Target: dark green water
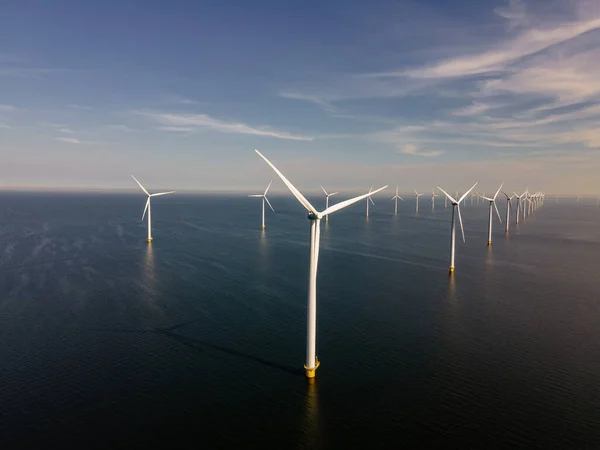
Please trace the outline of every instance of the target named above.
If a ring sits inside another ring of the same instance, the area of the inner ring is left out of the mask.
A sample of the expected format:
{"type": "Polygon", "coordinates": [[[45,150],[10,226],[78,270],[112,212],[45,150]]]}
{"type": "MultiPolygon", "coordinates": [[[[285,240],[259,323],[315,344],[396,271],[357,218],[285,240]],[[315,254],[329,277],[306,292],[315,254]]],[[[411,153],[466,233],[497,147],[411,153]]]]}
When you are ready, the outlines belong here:
{"type": "Polygon", "coordinates": [[[450,209],[429,213],[429,202],[421,201],[421,215],[414,214],[414,199],[401,204],[396,218],[387,195],[379,196],[367,222],[362,203],[336,214],[322,228],[318,289],[318,353],[321,363],[315,384],[309,385],[303,375],[309,232],[305,212],[291,196],[270,198],[277,214],[267,213],[267,231],[260,232],[260,203],[257,199],[177,195],[153,199],[153,245],[145,244],[145,224],[139,222],[145,199],[139,195],[0,194],[0,448],[149,448],[365,448],[600,448],[600,210],[593,205],[549,201],[541,210],[507,235],[496,221],[493,247],[487,248],[487,206],[466,206],[463,211],[467,244],[458,243],[455,278],[448,278],[450,209]]]}

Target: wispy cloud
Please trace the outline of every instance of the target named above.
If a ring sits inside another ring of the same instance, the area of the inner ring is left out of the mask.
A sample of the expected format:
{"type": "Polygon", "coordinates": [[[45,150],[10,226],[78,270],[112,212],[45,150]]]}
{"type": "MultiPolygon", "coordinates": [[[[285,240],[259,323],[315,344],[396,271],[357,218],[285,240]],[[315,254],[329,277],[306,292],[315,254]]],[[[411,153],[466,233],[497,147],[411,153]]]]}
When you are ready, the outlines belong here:
{"type": "Polygon", "coordinates": [[[240,134],[291,140],[308,141],[312,141],[313,137],[294,134],[284,131],[273,130],[267,127],[258,127],[252,126],[242,123],[226,121],[214,118],[205,114],[183,114],[161,113],[142,111],[135,111],[135,113],[151,118],[158,122],[167,126],[194,128],[206,129],[222,133],[240,134]]]}
{"type": "Polygon", "coordinates": [[[314,94],[305,94],[298,92],[285,91],[281,91],[278,95],[282,98],[307,102],[312,103],[318,106],[325,111],[329,112],[333,112],[337,109],[332,103],[325,100],[319,96],[314,94]]]}
{"type": "Polygon", "coordinates": [[[160,126],[162,127],[158,127],[158,129],[165,131],[181,133],[187,133],[192,132],[195,130],[194,129],[190,127],[186,127],[166,126],[160,126]]]}
{"type": "Polygon", "coordinates": [[[87,106],[75,104],[69,104],[68,107],[73,109],[86,110],[93,110],[94,108],[90,106],[87,106]]]}
{"type": "Polygon", "coordinates": [[[17,109],[15,106],[9,105],[0,104],[0,112],[9,112],[16,111],[17,109]]]}
{"type": "Polygon", "coordinates": [[[0,128],[3,129],[10,129],[13,128],[5,124],[0,124],[0,128]]]}
{"type": "Polygon", "coordinates": [[[71,137],[55,137],[54,139],[58,141],[70,144],[79,145],[93,145],[100,144],[100,142],[94,141],[87,141],[81,140],[77,138],[71,137]]]}
{"type": "Polygon", "coordinates": [[[491,105],[481,103],[473,102],[471,105],[461,108],[452,111],[452,114],[458,116],[474,116],[472,115],[483,113],[487,111],[492,108],[491,105]]]}
{"type": "Polygon", "coordinates": [[[121,131],[119,132],[132,133],[136,131],[136,130],[128,126],[121,124],[111,124],[101,127],[108,130],[121,131]]]}
{"type": "Polygon", "coordinates": [[[445,152],[441,151],[421,151],[413,144],[406,144],[399,149],[399,152],[405,154],[416,156],[427,157],[435,157],[439,156],[445,152]]]}
{"type": "Polygon", "coordinates": [[[76,134],[76,132],[71,129],[67,128],[60,128],[58,131],[65,134],[76,134]]]}

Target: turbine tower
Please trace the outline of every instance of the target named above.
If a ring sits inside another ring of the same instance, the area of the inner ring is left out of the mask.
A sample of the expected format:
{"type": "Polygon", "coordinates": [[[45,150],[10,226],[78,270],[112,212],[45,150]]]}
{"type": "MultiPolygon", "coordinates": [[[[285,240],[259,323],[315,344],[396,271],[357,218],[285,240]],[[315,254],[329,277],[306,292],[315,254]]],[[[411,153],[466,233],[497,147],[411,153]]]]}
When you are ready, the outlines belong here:
{"type": "Polygon", "coordinates": [[[495,209],[500,223],[502,223],[502,221],[497,207],[495,201],[497,196],[501,189],[503,185],[503,182],[495,194],[493,198],[489,198],[484,196],[483,198],[489,201],[489,218],[488,225],[489,223],[488,230],[488,246],[491,245],[492,241],[492,204],[495,209]]]}
{"type": "MultiPolygon", "coordinates": [[[[330,197],[339,193],[340,192],[327,193],[323,186],[320,186],[326,196],[326,210],[329,206],[329,197],[330,197]]],[[[327,224],[328,220],[328,216],[325,217],[325,221],[327,224]]]]}
{"type": "Polygon", "coordinates": [[[451,233],[451,252],[449,269],[449,273],[452,275],[455,269],[455,226],[455,219],[456,211],[458,211],[458,216],[462,234],[463,242],[465,242],[464,230],[460,210],[460,204],[466,197],[474,188],[477,184],[477,181],[461,198],[457,200],[450,196],[448,193],[438,186],[438,189],[443,192],[446,196],[451,202],[453,207],[452,210],[451,233]]]}
{"type": "Polygon", "coordinates": [[[307,334],[307,346],[305,368],[307,378],[314,378],[316,370],[320,364],[316,354],[316,288],[320,235],[320,223],[321,219],[331,213],[335,212],[370,196],[385,189],[387,186],[382,187],[374,191],[369,191],[369,193],[338,203],[320,212],[315,209],[308,201],[285,177],[268,159],[255,149],[256,153],[274,170],[296,198],[308,211],[308,218],[310,222],[310,259],[309,272],[308,295],[307,334]]]}
{"type": "Polygon", "coordinates": [[[275,212],[273,208],[268,200],[267,195],[267,193],[273,181],[271,181],[267,187],[263,194],[260,194],[250,195],[247,197],[253,197],[262,198],[262,224],[261,229],[265,230],[265,200],[269,207],[273,210],[271,211],[275,212]]]}
{"type": "Polygon", "coordinates": [[[151,232],[151,203],[150,201],[151,197],[159,196],[164,195],[175,193],[175,191],[164,192],[160,193],[150,194],[132,174],[132,177],[140,187],[147,196],[147,200],[141,220],[143,221],[147,210],[148,216],[148,232],[147,243],[151,243],[153,239],[151,232]]]}
{"type": "Polygon", "coordinates": [[[392,197],[392,200],[395,200],[395,205],[394,214],[397,215],[398,205],[398,199],[399,199],[403,201],[405,200],[400,196],[399,195],[398,190],[398,186],[397,184],[396,192],[395,196],[392,197]]]}

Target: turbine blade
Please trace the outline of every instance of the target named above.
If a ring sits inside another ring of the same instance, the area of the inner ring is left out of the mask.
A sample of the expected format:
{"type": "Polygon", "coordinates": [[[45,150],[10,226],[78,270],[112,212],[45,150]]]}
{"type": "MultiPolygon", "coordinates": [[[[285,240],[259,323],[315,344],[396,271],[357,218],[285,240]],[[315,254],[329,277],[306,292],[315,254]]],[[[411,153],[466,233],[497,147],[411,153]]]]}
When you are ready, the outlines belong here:
{"type": "Polygon", "coordinates": [[[148,192],[141,184],[133,175],[131,175],[132,177],[141,188],[147,195],[151,195],[148,192]]]}
{"type": "Polygon", "coordinates": [[[329,196],[333,196],[334,195],[339,194],[339,192],[335,192],[330,194],[329,195],[329,196]]]}
{"type": "Polygon", "coordinates": [[[177,191],[168,191],[170,192],[166,192],[151,194],[150,197],[165,195],[174,193],[177,191]]]}
{"type": "Polygon", "coordinates": [[[463,241],[463,242],[467,242],[465,240],[464,230],[463,226],[461,213],[460,208],[460,204],[457,204],[458,213],[459,221],[460,224],[463,241]]]}
{"type": "Polygon", "coordinates": [[[495,202],[493,202],[494,207],[497,214],[499,220],[502,225],[502,220],[498,210],[497,206],[495,202]]]}
{"type": "Polygon", "coordinates": [[[146,212],[150,203],[150,198],[148,197],[143,213],[142,218],[141,220],[143,221],[145,217],[146,212]]]}
{"type": "Polygon", "coordinates": [[[274,212],[275,212],[267,197],[266,196],[265,194],[264,198],[267,203],[272,210],[274,212]]]}
{"type": "Polygon", "coordinates": [[[260,194],[256,194],[252,195],[248,195],[248,197],[264,197],[264,195],[260,194]]]}
{"type": "Polygon", "coordinates": [[[502,188],[503,186],[503,182],[502,182],[499,188],[496,192],[493,198],[495,200],[498,194],[502,188]]]}
{"type": "Polygon", "coordinates": [[[419,195],[417,191],[414,189],[413,190],[417,196],[419,195]]]}
{"type": "Polygon", "coordinates": [[[477,181],[469,190],[464,193],[462,197],[458,200],[458,203],[462,202],[463,199],[475,188],[478,183],[477,181]]]}
{"type": "Polygon", "coordinates": [[[323,191],[324,192],[326,196],[330,196],[329,195],[322,185],[320,186],[323,191]]]}
{"type": "Polygon", "coordinates": [[[374,201],[372,200],[370,196],[368,198],[372,205],[375,205],[374,201]]]}
{"type": "Polygon", "coordinates": [[[486,196],[482,196],[480,197],[491,202],[495,201],[491,198],[485,197],[486,196]]]}
{"type": "Polygon", "coordinates": [[[508,196],[509,195],[505,193],[507,192],[502,191],[503,195],[506,195],[504,196],[508,199],[512,198],[508,196]]]}
{"type": "Polygon", "coordinates": [[[272,179],[271,181],[264,192],[263,196],[264,195],[265,197],[267,193],[273,182],[272,179]]]}
{"type": "Polygon", "coordinates": [[[319,218],[337,211],[357,202],[366,198],[387,188],[389,186],[385,186],[380,188],[374,191],[371,191],[363,195],[341,202],[329,207],[325,210],[318,214],[319,218]]]}
{"type": "Polygon", "coordinates": [[[317,211],[308,201],[287,179],[269,160],[256,149],[254,150],[260,157],[264,159],[267,163],[278,175],[290,190],[297,199],[305,208],[316,215],[317,211]]]}
{"type": "Polygon", "coordinates": [[[440,187],[438,186],[437,188],[441,191],[450,199],[452,203],[459,203],[456,200],[440,187]]]}
{"type": "Polygon", "coordinates": [[[397,197],[401,200],[404,201],[404,199],[400,196],[397,197]]]}

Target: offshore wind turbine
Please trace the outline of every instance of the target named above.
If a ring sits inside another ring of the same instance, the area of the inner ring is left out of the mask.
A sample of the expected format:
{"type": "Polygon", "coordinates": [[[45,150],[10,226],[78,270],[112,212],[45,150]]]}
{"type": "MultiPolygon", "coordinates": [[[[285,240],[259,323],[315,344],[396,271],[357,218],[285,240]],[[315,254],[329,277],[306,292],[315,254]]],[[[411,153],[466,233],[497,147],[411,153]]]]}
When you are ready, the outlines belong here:
{"type": "MultiPolygon", "coordinates": [[[[339,193],[340,192],[327,193],[323,186],[320,186],[326,196],[326,210],[329,206],[329,197],[330,197],[339,193]]],[[[328,220],[328,216],[325,217],[325,221],[327,224],[328,220]]]]}
{"type": "Polygon", "coordinates": [[[435,193],[434,189],[432,189],[432,212],[435,212],[435,198],[437,197],[435,193]]]}
{"type": "Polygon", "coordinates": [[[419,207],[419,197],[425,194],[421,193],[418,193],[415,189],[412,190],[415,192],[416,198],[416,213],[418,213],[419,207]]]}
{"type": "Polygon", "coordinates": [[[489,201],[489,218],[488,225],[489,223],[488,230],[488,245],[491,245],[492,241],[492,204],[495,209],[500,223],[502,223],[502,221],[497,207],[495,201],[497,196],[501,189],[503,185],[503,182],[496,192],[493,198],[489,198],[484,196],[483,198],[489,201]]]}
{"type": "Polygon", "coordinates": [[[444,193],[450,200],[453,206],[452,210],[451,233],[451,252],[449,269],[449,273],[453,275],[455,268],[455,234],[456,236],[455,227],[455,219],[456,211],[458,211],[458,216],[462,234],[463,242],[465,242],[464,230],[460,210],[460,204],[464,199],[474,188],[477,184],[477,181],[462,197],[457,200],[451,197],[448,193],[438,186],[438,189],[444,193]]]}
{"type": "Polygon", "coordinates": [[[267,193],[273,181],[271,181],[267,187],[263,194],[257,194],[247,196],[249,197],[253,197],[262,198],[262,224],[261,229],[265,230],[265,200],[269,207],[273,210],[271,211],[275,212],[273,208],[268,200],[267,195],[267,193]]]}
{"type": "Polygon", "coordinates": [[[164,195],[175,193],[175,191],[171,191],[159,193],[151,194],[147,191],[137,179],[132,175],[132,177],[140,187],[147,196],[147,200],[141,220],[143,221],[147,210],[148,216],[148,232],[147,243],[151,243],[153,239],[151,232],[151,206],[150,201],[151,197],[159,196],[164,195]]]}
{"type": "Polygon", "coordinates": [[[503,191],[502,191],[505,196],[507,200],[506,218],[505,220],[506,224],[505,228],[505,232],[509,233],[509,225],[510,215],[511,203],[512,199],[517,195],[515,194],[511,195],[513,196],[509,196],[503,191]]]}
{"type": "Polygon", "coordinates": [[[397,215],[398,205],[398,199],[399,199],[403,201],[405,200],[400,196],[399,197],[398,186],[397,184],[396,192],[395,196],[392,197],[392,200],[395,200],[395,205],[394,214],[397,215]]]}
{"type": "MultiPolygon", "coordinates": [[[[370,195],[366,198],[366,218],[369,218],[369,202],[374,206],[375,204],[370,195]]],[[[373,184],[370,188],[369,193],[371,193],[373,188],[373,184]]]]}
{"type": "Polygon", "coordinates": [[[255,149],[255,151],[277,174],[296,198],[308,211],[308,218],[310,222],[310,254],[308,296],[307,333],[307,339],[306,360],[304,366],[307,378],[314,378],[316,371],[320,364],[316,354],[316,287],[318,262],[320,239],[320,223],[321,219],[329,214],[333,213],[385,189],[387,186],[382,187],[374,191],[370,190],[368,193],[336,204],[320,212],[315,209],[308,201],[267,158],[255,149]]]}

